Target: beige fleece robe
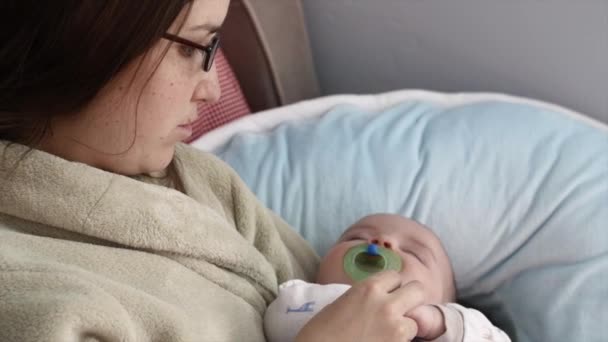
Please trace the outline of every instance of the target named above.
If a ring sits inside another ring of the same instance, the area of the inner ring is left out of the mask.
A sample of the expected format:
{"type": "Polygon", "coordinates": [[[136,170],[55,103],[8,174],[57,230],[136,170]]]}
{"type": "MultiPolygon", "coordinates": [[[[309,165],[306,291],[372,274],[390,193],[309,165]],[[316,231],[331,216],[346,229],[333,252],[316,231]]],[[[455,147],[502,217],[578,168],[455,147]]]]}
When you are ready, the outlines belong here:
{"type": "Polygon", "coordinates": [[[35,150],[24,156],[27,147],[14,144],[6,149],[6,142],[0,142],[0,341],[259,341],[264,341],[262,319],[266,305],[276,297],[278,284],[292,278],[313,279],[319,259],[307,244],[283,221],[259,203],[233,170],[214,157],[184,145],[177,146],[173,165],[184,193],[156,184],[148,177],[131,178],[111,173],[35,150]]]}

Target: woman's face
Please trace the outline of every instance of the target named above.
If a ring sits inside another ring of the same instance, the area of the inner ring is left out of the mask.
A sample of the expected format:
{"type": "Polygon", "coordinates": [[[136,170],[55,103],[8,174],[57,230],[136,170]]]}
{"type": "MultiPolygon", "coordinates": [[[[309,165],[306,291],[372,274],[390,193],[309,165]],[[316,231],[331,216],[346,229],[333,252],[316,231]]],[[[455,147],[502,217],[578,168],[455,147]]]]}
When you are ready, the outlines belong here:
{"type": "MultiPolygon", "coordinates": [[[[198,51],[161,38],[145,57],[134,61],[109,82],[83,111],[75,115],[59,119],[51,123],[52,134],[42,142],[42,149],[66,159],[84,163],[119,174],[130,175],[160,171],[166,168],[172,160],[176,143],[188,138],[192,133],[189,124],[197,118],[197,108],[200,103],[216,101],[220,95],[215,67],[208,72],[202,70],[203,55],[198,51]],[[172,44],[164,57],[162,55],[169,44],[172,44]]],[[[226,16],[229,0],[195,0],[180,32],[176,32],[178,23],[186,13],[184,9],[169,31],[201,45],[208,45],[226,16]]]]}

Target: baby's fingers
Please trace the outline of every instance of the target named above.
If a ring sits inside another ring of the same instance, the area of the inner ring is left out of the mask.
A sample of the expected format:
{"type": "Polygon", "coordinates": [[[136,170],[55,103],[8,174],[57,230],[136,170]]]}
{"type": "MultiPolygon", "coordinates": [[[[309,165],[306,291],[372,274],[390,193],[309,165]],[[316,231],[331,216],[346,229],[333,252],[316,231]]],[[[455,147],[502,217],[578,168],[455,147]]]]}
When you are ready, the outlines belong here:
{"type": "Polygon", "coordinates": [[[440,309],[433,305],[423,305],[416,308],[407,314],[408,317],[416,321],[418,328],[418,334],[417,336],[426,340],[433,340],[442,335],[445,331],[445,319],[440,309]]]}

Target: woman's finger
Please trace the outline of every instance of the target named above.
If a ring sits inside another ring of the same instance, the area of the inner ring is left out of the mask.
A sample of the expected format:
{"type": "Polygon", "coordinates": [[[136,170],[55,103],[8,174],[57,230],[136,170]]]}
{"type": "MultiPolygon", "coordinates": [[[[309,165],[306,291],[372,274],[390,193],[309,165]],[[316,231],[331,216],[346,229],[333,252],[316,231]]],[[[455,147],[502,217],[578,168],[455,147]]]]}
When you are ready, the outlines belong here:
{"type": "Polygon", "coordinates": [[[411,341],[415,339],[417,337],[418,333],[418,326],[415,320],[406,317],[403,321],[402,332],[402,338],[406,341],[411,341]]]}
{"type": "Polygon", "coordinates": [[[384,294],[393,292],[399,289],[402,284],[402,280],[400,275],[396,271],[390,270],[386,271],[380,272],[371,276],[362,282],[356,285],[358,287],[362,289],[367,292],[374,293],[380,293],[384,294]]]}
{"type": "Polygon", "coordinates": [[[421,305],[423,305],[425,300],[425,293],[423,287],[421,283],[417,281],[412,281],[402,286],[391,294],[391,299],[392,303],[396,306],[396,308],[405,314],[421,305]]]}

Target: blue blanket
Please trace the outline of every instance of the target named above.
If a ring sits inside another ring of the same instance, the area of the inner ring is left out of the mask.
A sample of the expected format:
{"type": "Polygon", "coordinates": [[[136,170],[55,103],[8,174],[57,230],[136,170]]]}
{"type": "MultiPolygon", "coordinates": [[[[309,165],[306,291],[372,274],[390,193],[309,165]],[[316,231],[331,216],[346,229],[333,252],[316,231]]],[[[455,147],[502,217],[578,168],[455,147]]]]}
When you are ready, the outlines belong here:
{"type": "Polygon", "coordinates": [[[409,101],[380,113],[369,113],[349,105],[339,106],[319,118],[285,124],[264,133],[239,134],[215,152],[233,166],[263,202],[289,222],[323,254],[347,226],[363,216],[375,212],[393,212],[414,218],[432,228],[442,240],[453,262],[460,300],[483,311],[517,341],[606,341],[608,334],[608,162],[608,130],[573,117],[535,106],[497,101],[482,102],[447,108],[426,101],[409,101]]]}

